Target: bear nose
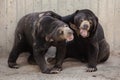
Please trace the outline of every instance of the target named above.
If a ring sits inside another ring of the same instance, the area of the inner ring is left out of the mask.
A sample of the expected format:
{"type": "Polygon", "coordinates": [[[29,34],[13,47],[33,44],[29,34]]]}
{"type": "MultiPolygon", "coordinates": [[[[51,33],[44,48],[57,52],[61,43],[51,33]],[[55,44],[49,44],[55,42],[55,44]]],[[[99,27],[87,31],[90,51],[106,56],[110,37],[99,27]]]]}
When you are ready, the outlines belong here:
{"type": "Polygon", "coordinates": [[[88,27],[88,25],[86,24],[84,24],[82,29],[85,29],[85,31],[88,27]]]}
{"type": "Polygon", "coordinates": [[[69,32],[68,30],[68,35],[72,35],[73,33],[73,31],[71,29],[69,32]]]}
{"type": "Polygon", "coordinates": [[[69,35],[74,34],[72,32],[68,32],[69,35]]]}

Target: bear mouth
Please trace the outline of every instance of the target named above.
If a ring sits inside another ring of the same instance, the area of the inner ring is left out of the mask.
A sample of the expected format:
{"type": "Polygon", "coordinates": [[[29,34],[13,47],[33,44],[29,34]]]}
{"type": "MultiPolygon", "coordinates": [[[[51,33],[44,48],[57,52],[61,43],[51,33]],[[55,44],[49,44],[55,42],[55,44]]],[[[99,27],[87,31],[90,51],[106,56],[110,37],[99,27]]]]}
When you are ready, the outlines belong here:
{"type": "Polygon", "coordinates": [[[81,29],[80,30],[80,35],[84,38],[89,37],[89,32],[87,30],[81,29]]]}
{"type": "Polygon", "coordinates": [[[67,36],[66,37],[66,42],[72,41],[74,38],[74,36],[73,35],[69,35],[67,36]]]}

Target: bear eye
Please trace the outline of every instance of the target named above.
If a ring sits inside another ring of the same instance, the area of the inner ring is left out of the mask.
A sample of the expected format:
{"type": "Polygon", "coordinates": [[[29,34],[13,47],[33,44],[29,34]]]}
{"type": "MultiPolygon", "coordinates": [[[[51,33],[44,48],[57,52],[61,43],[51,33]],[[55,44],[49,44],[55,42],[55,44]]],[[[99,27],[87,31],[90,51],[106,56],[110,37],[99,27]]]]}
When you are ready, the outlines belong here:
{"type": "Polygon", "coordinates": [[[59,35],[63,35],[63,31],[61,30],[59,30],[58,33],[59,35]]]}
{"type": "Polygon", "coordinates": [[[80,23],[84,21],[85,20],[81,19],[79,21],[80,23]]]}
{"type": "Polygon", "coordinates": [[[64,25],[64,27],[69,27],[66,25],[64,25]]]}

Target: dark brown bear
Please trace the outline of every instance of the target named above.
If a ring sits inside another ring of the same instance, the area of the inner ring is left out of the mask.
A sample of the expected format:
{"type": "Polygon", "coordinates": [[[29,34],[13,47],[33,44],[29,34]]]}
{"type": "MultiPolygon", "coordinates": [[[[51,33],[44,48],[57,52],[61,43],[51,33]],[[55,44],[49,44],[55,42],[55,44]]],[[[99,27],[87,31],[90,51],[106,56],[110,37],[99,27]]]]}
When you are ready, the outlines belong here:
{"type": "Polygon", "coordinates": [[[58,73],[61,69],[62,71],[62,65],[63,61],[66,51],[66,41],[71,41],[73,38],[73,32],[68,26],[68,25],[63,22],[57,19],[61,18],[58,15],[51,11],[47,11],[47,12],[36,13],[32,13],[25,16],[19,21],[17,27],[15,31],[15,38],[13,47],[11,52],[9,56],[8,63],[9,67],[12,68],[18,68],[18,66],[16,62],[17,59],[20,54],[20,53],[25,52],[29,52],[30,54],[30,58],[29,56],[28,60],[31,64],[32,60],[31,59],[35,60],[35,61],[39,66],[41,70],[41,72],[46,73],[58,73]],[[56,55],[57,61],[55,65],[52,69],[49,69],[46,64],[44,56],[50,46],[55,46],[57,49],[56,55]]]}

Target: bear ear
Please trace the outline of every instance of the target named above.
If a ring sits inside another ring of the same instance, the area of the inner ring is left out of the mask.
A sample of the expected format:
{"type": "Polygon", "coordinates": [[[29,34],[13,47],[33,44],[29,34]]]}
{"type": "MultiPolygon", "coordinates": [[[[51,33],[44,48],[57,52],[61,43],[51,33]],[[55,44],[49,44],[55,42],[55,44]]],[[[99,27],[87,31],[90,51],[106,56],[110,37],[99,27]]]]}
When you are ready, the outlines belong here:
{"type": "Polygon", "coordinates": [[[71,28],[74,30],[77,30],[76,25],[71,23],[69,23],[71,28]]]}
{"type": "Polygon", "coordinates": [[[79,31],[76,26],[75,24],[69,23],[70,24],[70,28],[74,30],[76,33],[78,37],[79,35],[79,31]]]}
{"type": "Polygon", "coordinates": [[[76,14],[80,11],[78,10],[76,10],[75,13],[76,14]]]}

